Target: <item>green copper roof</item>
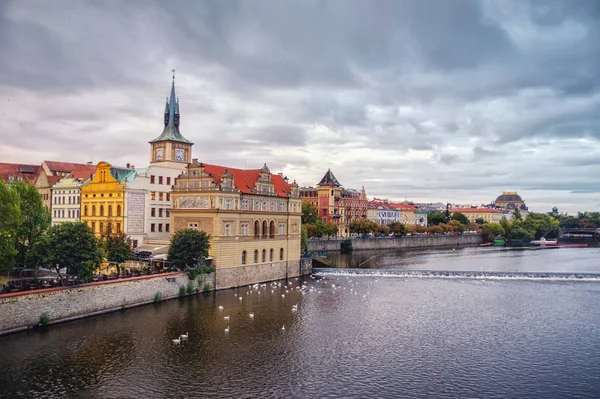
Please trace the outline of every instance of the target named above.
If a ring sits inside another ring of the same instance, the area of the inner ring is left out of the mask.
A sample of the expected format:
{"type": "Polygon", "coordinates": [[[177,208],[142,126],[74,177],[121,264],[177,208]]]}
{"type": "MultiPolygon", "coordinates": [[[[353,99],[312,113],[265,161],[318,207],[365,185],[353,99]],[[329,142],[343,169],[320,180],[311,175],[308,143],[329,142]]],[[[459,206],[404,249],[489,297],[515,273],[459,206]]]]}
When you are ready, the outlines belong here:
{"type": "Polygon", "coordinates": [[[111,166],[110,171],[112,177],[116,179],[119,183],[119,184],[123,184],[126,180],[130,180],[131,177],[135,176],[137,170],[123,167],[117,167],[111,166]]]}
{"type": "Polygon", "coordinates": [[[164,141],[175,141],[190,144],[194,144],[181,135],[179,128],[179,123],[180,119],[178,98],[176,98],[174,84],[174,80],[173,80],[170,97],[166,102],[164,120],[164,130],[160,136],[150,142],[150,143],[164,141]]]}

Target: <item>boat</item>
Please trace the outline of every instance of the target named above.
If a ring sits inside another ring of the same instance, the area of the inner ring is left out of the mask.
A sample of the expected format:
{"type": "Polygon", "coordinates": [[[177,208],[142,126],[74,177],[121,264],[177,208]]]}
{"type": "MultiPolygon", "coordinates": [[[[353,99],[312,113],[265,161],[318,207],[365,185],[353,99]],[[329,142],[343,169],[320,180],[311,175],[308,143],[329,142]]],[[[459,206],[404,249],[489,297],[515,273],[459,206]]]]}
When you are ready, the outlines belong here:
{"type": "Polygon", "coordinates": [[[493,241],[494,245],[499,246],[501,246],[505,244],[505,243],[504,239],[500,238],[495,238],[493,241]]]}
{"type": "Polygon", "coordinates": [[[537,240],[531,241],[531,244],[535,245],[546,246],[555,245],[558,243],[557,240],[547,240],[543,237],[539,240],[537,240]]]}
{"type": "Polygon", "coordinates": [[[487,242],[489,243],[484,243],[480,244],[481,247],[485,247],[494,245],[494,243],[492,242],[487,242]]]}

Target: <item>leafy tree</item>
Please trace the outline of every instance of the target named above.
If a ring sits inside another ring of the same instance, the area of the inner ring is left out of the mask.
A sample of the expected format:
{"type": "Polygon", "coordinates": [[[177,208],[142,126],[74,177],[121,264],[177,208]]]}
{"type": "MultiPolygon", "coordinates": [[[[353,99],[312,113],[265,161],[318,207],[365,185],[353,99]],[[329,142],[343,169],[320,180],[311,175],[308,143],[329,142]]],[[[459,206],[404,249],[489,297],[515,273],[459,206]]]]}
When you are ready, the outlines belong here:
{"type": "Polygon", "coordinates": [[[302,224],[316,224],[319,219],[318,208],[311,203],[303,202],[302,205],[302,215],[301,220],[302,224]]]}
{"type": "Polygon", "coordinates": [[[434,234],[440,234],[444,232],[443,228],[439,225],[435,225],[431,226],[427,226],[429,227],[427,229],[429,233],[434,234]]]}
{"type": "Polygon", "coordinates": [[[455,220],[459,222],[464,225],[468,225],[470,222],[467,216],[460,212],[454,212],[451,217],[451,220],[455,220]]]}
{"type": "Polygon", "coordinates": [[[208,252],[210,245],[209,241],[210,237],[207,232],[189,229],[183,229],[176,232],[171,241],[168,253],[168,259],[175,268],[182,269],[199,266],[202,261],[208,257],[208,252]]]}
{"type": "Polygon", "coordinates": [[[466,226],[467,230],[471,231],[475,231],[479,230],[480,227],[479,224],[472,222],[466,226]]]}
{"type": "Polygon", "coordinates": [[[15,246],[15,240],[17,229],[20,223],[21,217],[20,208],[18,203],[19,199],[17,193],[0,178],[0,271],[9,271],[14,267],[17,257],[18,252],[15,246]]]}
{"type": "Polygon", "coordinates": [[[431,212],[433,213],[428,214],[428,224],[429,226],[438,225],[445,222],[445,218],[446,218],[445,212],[431,212]]]}
{"type": "Polygon", "coordinates": [[[455,219],[451,220],[448,223],[449,226],[452,226],[452,231],[460,232],[461,233],[465,231],[465,226],[459,221],[455,219]]]}
{"type": "Polygon", "coordinates": [[[26,267],[38,267],[39,265],[33,263],[29,255],[36,242],[50,226],[51,221],[50,214],[45,210],[41,196],[33,184],[20,181],[16,181],[10,184],[11,189],[15,190],[19,198],[19,205],[21,216],[21,220],[16,232],[16,246],[18,253],[17,264],[26,267]]]}
{"type": "Polygon", "coordinates": [[[307,226],[306,224],[302,224],[301,227],[301,251],[303,252],[307,250],[308,248],[308,233],[307,226]]]}
{"type": "Polygon", "coordinates": [[[477,218],[475,221],[475,223],[480,224],[478,225],[482,225],[486,223],[485,219],[481,218],[477,218]]]}
{"type": "Polygon", "coordinates": [[[505,231],[501,224],[497,223],[487,223],[482,226],[482,236],[485,242],[486,241],[492,241],[495,237],[499,235],[502,236],[505,234],[505,231]]]}
{"type": "Polygon", "coordinates": [[[523,227],[529,232],[534,235],[536,239],[541,239],[542,237],[549,238],[554,238],[558,237],[560,231],[559,224],[558,220],[551,216],[546,214],[540,213],[529,213],[526,218],[523,222],[523,227]]]}
{"type": "Polygon", "coordinates": [[[313,238],[311,237],[316,237],[318,238],[322,236],[322,231],[319,231],[318,227],[317,229],[317,224],[303,224],[305,225],[301,225],[306,228],[307,233],[308,237],[313,238]]]}
{"type": "Polygon", "coordinates": [[[516,220],[522,220],[522,216],[520,210],[517,208],[516,207],[513,211],[513,219],[516,220]]]}
{"type": "Polygon", "coordinates": [[[520,242],[527,242],[532,241],[534,237],[533,236],[530,232],[525,229],[521,227],[512,228],[507,238],[508,238],[509,241],[520,242]]]}
{"type": "Polygon", "coordinates": [[[92,279],[94,271],[100,266],[104,256],[99,240],[94,235],[90,228],[86,224],[78,222],[66,222],[52,227],[43,238],[37,240],[33,250],[38,259],[42,259],[42,264],[48,267],[67,268],[67,273],[76,275],[83,280],[88,281],[92,279]]]}
{"type": "Polygon", "coordinates": [[[101,238],[104,249],[106,252],[106,257],[109,262],[120,264],[134,257],[134,254],[131,245],[131,240],[124,232],[112,233],[109,230],[103,234],[101,238]]]}
{"type": "Polygon", "coordinates": [[[350,224],[350,232],[357,234],[368,234],[374,232],[377,227],[377,223],[365,218],[361,219],[355,220],[350,224]]]}
{"type": "Polygon", "coordinates": [[[328,237],[333,237],[337,235],[338,231],[338,226],[335,224],[331,222],[326,222],[328,223],[323,223],[323,235],[327,236],[328,237]]]}
{"type": "Polygon", "coordinates": [[[396,236],[403,236],[407,233],[405,225],[399,222],[393,222],[388,225],[389,231],[389,232],[394,234],[396,236]]]}
{"type": "Polygon", "coordinates": [[[566,216],[568,217],[561,218],[559,221],[559,226],[562,228],[579,228],[580,226],[580,221],[577,217],[571,216],[566,216]]]}
{"type": "Polygon", "coordinates": [[[385,225],[377,225],[376,229],[375,230],[375,234],[379,236],[385,236],[389,235],[389,228],[385,225]]]}

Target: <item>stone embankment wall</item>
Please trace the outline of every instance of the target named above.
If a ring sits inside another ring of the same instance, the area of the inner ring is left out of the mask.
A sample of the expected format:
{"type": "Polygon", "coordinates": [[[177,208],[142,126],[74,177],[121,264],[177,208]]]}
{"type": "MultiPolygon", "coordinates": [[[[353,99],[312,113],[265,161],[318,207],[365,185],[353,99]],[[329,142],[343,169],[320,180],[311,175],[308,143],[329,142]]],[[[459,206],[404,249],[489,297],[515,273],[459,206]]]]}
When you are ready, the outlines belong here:
{"type": "MultiPolygon", "coordinates": [[[[476,245],[482,243],[482,238],[480,234],[474,234],[470,235],[442,236],[407,237],[391,238],[372,238],[362,239],[356,238],[352,239],[352,244],[353,250],[358,250],[406,248],[424,248],[442,246],[476,245]]],[[[309,240],[308,250],[311,252],[334,251],[340,251],[340,245],[343,240],[337,239],[333,240],[309,240]]]]}
{"type": "MultiPolygon", "coordinates": [[[[47,315],[51,324],[119,310],[154,302],[155,293],[160,292],[164,300],[179,297],[179,286],[187,286],[189,279],[186,273],[176,272],[158,275],[154,275],[85,284],[75,287],[53,288],[29,292],[0,295],[0,335],[28,329],[38,325],[42,314],[47,315]]],[[[312,272],[311,258],[303,258],[299,261],[283,262],[227,268],[220,268],[215,272],[204,276],[204,281],[214,288],[221,289],[305,275],[312,272]]],[[[202,284],[198,285],[198,278],[193,285],[200,291],[204,290],[202,284]]]]}
{"type": "MultiPolygon", "coordinates": [[[[41,314],[46,314],[51,323],[66,321],[141,305],[153,302],[156,293],[161,292],[163,299],[178,298],[180,286],[186,286],[190,280],[185,273],[176,272],[157,275],[143,276],[135,278],[100,282],[85,284],[76,287],[54,288],[25,293],[19,293],[7,294],[0,296],[0,334],[27,329],[39,324],[41,314]]],[[[214,287],[214,274],[205,275],[204,281],[210,283],[214,287]]],[[[198,288],[197,279],[194,283],[194,288],[198,288]]]]}

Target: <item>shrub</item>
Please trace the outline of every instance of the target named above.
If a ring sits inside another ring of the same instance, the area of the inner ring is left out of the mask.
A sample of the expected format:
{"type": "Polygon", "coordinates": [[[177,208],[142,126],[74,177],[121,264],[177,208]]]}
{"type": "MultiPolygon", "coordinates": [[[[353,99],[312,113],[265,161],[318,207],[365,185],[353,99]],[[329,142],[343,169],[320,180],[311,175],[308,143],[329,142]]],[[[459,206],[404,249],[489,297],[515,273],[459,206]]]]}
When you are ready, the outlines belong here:
{"type": "Polygon", "coordinates": [[[189,279],[193,281],[194,280],[199,276],[206,274],[209,274],[215,271],[215,270],[214,266],[210,265],[212,266],[203,266],[195,268],[188,270],[188,275],[189,279]]]}
{"type": "Polygon", "coordinates": [[[163,301],[163,296],[161,292],[156,292],[154,298],[154,303],[159,303],[163,301]]]}
{"type": "Polygon", "coordinates": [[[211,284],[209,282],[205,282],[203,285],[203,291],[206,292],[210,291],[212,288],[211,284]]]}
{"type": "Polygon", "coordinates": [[[189,281],[187,284],[186,290],[187,294],[192,294],[194,291],[194,285],[192,281],[189,281]]]}
{"type": "Polygon", "coordinates": [[[39,318],[39,323],[42,327],[46,327],[49,324],[50,320],[49,315],[46,313],[42,313],[39,318]]]}
{"type": "Polygon", "coordinates": [[[186,295],[186,287],[182,285],[182,286],[179,287],[179,297],[182,297],[186,295]]]}
{"type": "Polygon", "coordinates": [[[121,309],[125,309],[126,305],[127,305],[127,301],[124,299],[122,299],[121,305],[121,309]]]}

